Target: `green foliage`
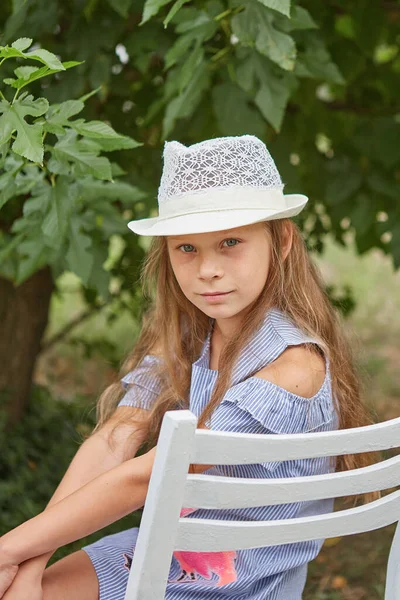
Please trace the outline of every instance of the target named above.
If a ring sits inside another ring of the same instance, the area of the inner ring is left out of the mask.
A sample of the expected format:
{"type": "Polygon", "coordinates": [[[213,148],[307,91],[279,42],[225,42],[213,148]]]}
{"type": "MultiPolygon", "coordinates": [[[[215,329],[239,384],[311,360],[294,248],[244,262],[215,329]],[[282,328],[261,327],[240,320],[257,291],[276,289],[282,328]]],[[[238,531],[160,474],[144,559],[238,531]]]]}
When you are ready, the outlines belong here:
{"type": "Polygon", "coordinates": [[[83,296],[88,304],[98,305],[99,299],[115,303],[115,311],[128,310],[136,314],[142,301],[135,289],[144,252],[138,238],[125,227],[128,220],[153,216],[161,171],[162,146],[165,139],[178,139],[187,145],[209,137],[254,133],[266,142],[282,175],[286,193],[301,192],[310,197],[306,209],[296,218],[310,248],[322,252],[327,232],[345,246],[349,227],[355,230],[356,247],[361,254],[375,247],[392,256],[395,267],[400,266],[400,124],[398,99],[400,10],[393,3],[345,2],[254,0],[145,0],[91,0],[81,3],[71,0],[16,2],[6,0],[0,16],[1,45],[0,164],[0,275],[20,284],[46,263],[50,265],[55,279],[66,270],[73,270],[81,279],[83,296]],[[122,249],[116,260],[110,260],[109,239],[118,236],[122,249]],[[108,159],[108,152],[114,152],[115,162],[108,159]]]}
{"type": "Polygon", "coordinates": [[[50,104],[45,97],[35,98],[26,91],[19,92],[27,85],[47,76],[81,64],[77,62],[61,63],[55,55],[41,48],[26,52],[33,42],[30,38],[20,38],[10,45],[0,47],[0,65],[9,59],[29,59],[43,63],[44,67],[19,66],[14,69],[15,78],[6,77],[3,81],[6,86],[16,89],[12,99],[7,99],[7,91],[1,93],[0,110],[0,146],[2,151],[0,185],[0,208],[10,203],[20,208],[18,216],[11,208],[11,218],[4,212],[5,227],[0,238],[0,274],[19,285],[47,263],[53,267],[55,274],[68,270],[78,274],[84,286],[93,288],[106,300],[110,297],[109,286],[110,277],[101,267],[108,257],[107,249],[109,230],[102,225],[104,218],[113,224],[112,233],[125,232],[125,226],[121,213],[111,201],[130,204],[144,195],[138,189],[126,183],[122,186],[115,184],[113,172],[118,172],[118,165],[114,165],[101,153],[133,148],[142,145],[128,136],[118,134],[110,125],[102,121],[72,118],[84,110],[86,100],[91,97],[91,93],[79,99],[50,104]],[[92,197],[91,186],[97,196],[97,217],[90,223],[92,212],[86,200],[92,197]],[[95,185],[97,179],[108,183],[108,187],[95,185]],[[111,200],[102,205],[105,196],[111,200]],[[123,199],[119,196],[122,188],[123,199]]]}
{"type": "MultiPolygon", "coordinates": [[[[264,138],[277,160],[288,192],[301,190],[310,196],[309,207],[298,217],[301,226],[311,213],[316,223],[308,235],[315,248],[322,249],[324,233],[331,230],[339,241],[345,244],[346,220],[357,229],[357,245],[360,253],[374,246],[393,254],[395,265],[400,264],[400,239],[398,197],[400,184],[399,123],[396,116],[396,80],[400,67],[396,36],[397,13],[389,7],[376,6],[368,32],[361,25],[367,11],[365,0],[349,5],[341,2],[339,11],[311,0],[299,4],[269,0],[198,0],[194,2],[155,0],[134,3],[129,0],[90,1],[78,8],[73,0],[52,3],[52,11],[43,0],[14,4],[4,14],[2,61],[20,63],[3,81],[18,94],[14,100],[3,100],[0,106],[3,124],[1,140],[12,137],[12,151],[35,162],[39,170],[28,174],[25,166],[5,161],[0,179],[0,204],[25,194],[28,201],[42,197],[49,212],[42,241],[32,237],[43,231],[38,219],[39,200],[30,205],[32,239],[11,209],[12,221],[0,240],[1,273],[19,283],[46,262],[52,264],[55,274],[73,268],[86,288],[93,279],[89,255],[107,243],[99,230],[89,230],[83,189],[96,179],[113,180],[112,165],[103,153],[130,149],[133,137],[145,143],[132,159],[118,153],[128,179],[136,185],[129,202],[109,198],[108,207],[119,205],[112,222],[116,224],[122,208],[127,218],[146,216],[153,207],[160,173],[160,152],[163,139],[175,137],[189,144],[207,136],[253,133],[264,138]],[[71,187],[64,211],[72,218],[64,233],[73,244],[68,246],[61,231],[60,244],[55,248],[61,215],[57,195],[33,185],[32,177],[40,178],[40,163],[43,159],[49,183],[54,176],[63,189],[71,187]],[[122,45],[127,56],[120,62],[114,52],[122,45]],[[25,230],[25,237],[13,245],[15,232],[25,230]],[[93,86],[99,88],[97,94],[80,101],[93,86]],[[128,135],[118,135],[107,123],[112,122],[128,135]],[[23,88],[29,85],[36,94],[23,96],[23,88]],[[40,47],[42,38],[50,48],[51,52],[40,47]],[[386,220],[377,221],[376,213],[384,213],[386,220]],[[313,211],[316,204],[324,207],[323,213],[313,211]],[[382,233],[390,233],[391,241],[382,240],[382,233]],[[61,62],[58,56],[67,53],[68,62],[61,62]],[[32,51],[30,36],[39,41],[32,51]],[[89,119],[75,118],[84,110],[89,119]],[[38,142],[41,137],[46,140],[42,151],[38,142]],[[325,147],[317,142],[321,135],[326,141],[325,147]],[[11,44],[12,36],[22,36],[11,44]],[[25,63],[40,63],[39,68],[25,63]]],[[[96,221],[105,223],[102,209],[106,202],[96,202],[96,221]]],[[[125,263],[136,263],[141,251],[137,248],[125,263]]],[[[126,239],[128,235],[120,218],[117,233],[126,239]]]]}
{"type": "MultiPolygon", "coordinates": [[[[2,508],[0,516],[0,536],[43,511],[65,473],[72,459],[81,444],[90,434],[95,424],[95,406],[89,406],[86,400],[78,398],[72,403],[65,403],[55,400],[44,388],[36,387],[34,391],[34,400],[21,421],[11,429],[7,424],[6,412],[0,402],[0,504],[2,508]]],[[[54,562],[72,551],[105,535],[138,525],[141,513],[137,512],[84,539],[60,548],[50,562],[54,562]]]]}
{"type": "Polygon", "coordinates": [[[2,409],[0,415],[0,445],[1,449],[0,468],[0,501],[2,508],[0,520],[0,535],[43,510],[56,488],[85,435],[90,433],[95,423],[95,412],[81,401],[71,404],[56,402],[44,389],[36,388],[34,392],[35,397],[23,419],[10,431],[7,421],[6,412],[2,409]]]}
{"type": "MultiPolygon", "coordinates": [[[[30,84],[33,96],[61,106],[59,111],[34,117],[26,110],[44,110],[44,105],[31,106],[25,97],[13,109],[13,118],[20,123],[13,141],[17,151],[25,137],[37,139],[43,126],[47,155],[55,176],[79,176],[82,170],[107,182],[111,178],[102,152],[129,147],[129,140],[114,137],[97,123],[113,123],[116,129],[145,144],[131,156],[116,150],[127,180],[146,192],[146,205],[133,201],[122,206],[127,218],[146,217],[155,206],[162,144],[165,139],[178,139],[188,144],[213,136],[253,133],[264,139],[277,161],[288,193],[301,190],[310,197],[309,204],[297,220],[302,228],[311,216],[315,227],[306,229],[310,244],[321,251],[325,234],[330,230],[339,242],[345,244],[347,227],[355,227],[358,252],[376,247],[393,256],[395,266],[400,265],[399,190],[400,183],[399,124],[397,93],[400,59],[398,43],[399,10],[392,4],[374,3],[372,15],[368,0],[332,5],[311,0],[302,2],[267,0],[220,0],[170,1],[92,0],[78,5],[74,0],[47,2],[40,0],[12,3],[8,0],[0,18],[3,41],[3,59],[10,57],[19,63],[15,72],[8,71],[4,77],[14,92],[30,84]],[[82,105],[76,100],[93,88],[101,88],[82,105]],[[85,124],[75,117],[80,108],[85,111],[85,124]],[[33,51],[24,37],[38,40],[33,51]],[[29,63],[40,62],[38,72],[29,63]],[[57,139],[69,131],[71,137],[57,139]],[[24,39],[11,45],[16,36],[24,39]],[[57,141],[48,145],[52,134],[57,141]],[[67,63],[56,58],[65,55],[67,63]]],[[[15,167],[7,164],[6,178],[0,175],[1,202],[11,195],[10,173],[15,167]]],[[[11,257],[1,268],[3,274],[21,282],[11,257]]],[[[124,256],[127,264],[137,264],[136,248],[124,256]]],[[[3,247],[13,242],[9,235],[0,242],[3,247]]],[[[48,254],[46,249],[35,248],[38,257],[48,254]]],[[[28,184],[22,168],[20,183],[28,184]]],[[[92,236],[81,225],[82,235],[92,236]]],[[[90,265],[85,265],[83,274],[90,272],[90,265]]]]}

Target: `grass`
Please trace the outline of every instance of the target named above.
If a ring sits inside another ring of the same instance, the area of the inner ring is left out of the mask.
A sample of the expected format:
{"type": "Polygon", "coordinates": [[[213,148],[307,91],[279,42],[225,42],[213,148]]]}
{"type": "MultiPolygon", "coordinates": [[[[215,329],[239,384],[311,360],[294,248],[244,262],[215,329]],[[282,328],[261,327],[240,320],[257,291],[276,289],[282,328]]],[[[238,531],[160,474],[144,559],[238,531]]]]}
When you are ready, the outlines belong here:
{"type": "MultiPolygon", "coordinates": [[[[400,272],[394,272],[390,258],[377,251],[373,251],[361,257],[357,256],[353,248],[345,249],[328,240],[323,256],[316,259],[327,284],[351,286],[357,304],[356,309],[346,323],[346,328],[351,337],[364,386],[365,401],[374,411],[378,421],[400,416],[400,347],[398,342],[400,331],[400,272]]],[[[311,563],[303,600],[383,600],[386,562],[395,526],[391,526],[374,532],[339,539],[327,540],[319,556],[311,563]]],[[[38,362],[34,376],[38,382],[51,386],[54,393],[62,400],[71,401],[77,393],[86,395],[89,403],[94,402],[97,396],[116,373],[111,361],[101,356],[85,359],[83,355],[66,343],[62,343],[43,354],[38,362]]],[[[78,327],[74,333],[91,340],[103,335],[117,347],[122,359],[133,343],[139,326],[126,315],[109,327],[103,315],[98,315],[91,320],[78,327]]],[[[60,282],[65,291],[61,298],[54,298],[51,307],[51,319],[46,335],[50,336],[82,308],[74,289],[77,281],[68,273],[60,282]]]]}

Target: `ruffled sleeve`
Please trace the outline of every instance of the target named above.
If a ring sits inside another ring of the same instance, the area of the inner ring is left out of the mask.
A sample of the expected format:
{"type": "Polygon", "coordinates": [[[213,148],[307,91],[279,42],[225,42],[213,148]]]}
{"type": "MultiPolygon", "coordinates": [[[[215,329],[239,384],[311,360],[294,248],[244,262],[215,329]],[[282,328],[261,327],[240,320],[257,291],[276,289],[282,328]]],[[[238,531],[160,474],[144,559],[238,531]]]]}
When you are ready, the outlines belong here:
{"type": "MultiPolygon", "coordinates": [[[[325,378],[325,382],[315,396],[311,398],[304,398],[266,380],[256,377],[251,377],[243,382],[229,389],[218,407],[214,412],[209,423],[209,427],[214,430],[248,433],[288,434],[303,433],[314,431],[326,431],[336,429],[338,425],[336,413],[332,398],[329,376],[325,378]]],[[[283,463],[274,462],[262,463],[270,472],[283,463]]]]}
{"type": "Polygon", "coordinates": [[[120,380],[122,385],[126,391],[125,394],[118,404],[118,406],[128,406],[150,410],[161,389],[161,383],[153,368],[161,359],[154,355],[146,355],[136,368],[130,372],[120,380]]]}

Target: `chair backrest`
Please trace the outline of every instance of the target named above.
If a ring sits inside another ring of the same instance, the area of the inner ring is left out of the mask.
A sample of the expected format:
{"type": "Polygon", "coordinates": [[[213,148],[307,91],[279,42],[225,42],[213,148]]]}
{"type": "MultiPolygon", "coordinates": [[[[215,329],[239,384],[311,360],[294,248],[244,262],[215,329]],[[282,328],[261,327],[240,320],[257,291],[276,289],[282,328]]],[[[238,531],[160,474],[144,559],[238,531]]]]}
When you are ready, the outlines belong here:
{"type": "MultiPolygon", "coordinates": [[[[197,429],[197,417],[188,410],[166,412],[158,441],[155,460],[124,600],[164,600],[173,551],[224,551],[275,545],[361,533],[389,525],[400,521],[400,490],[394,491],[377,500],[362,506],[321,515],[275,521],[220,521],[186,517],[180,518],[181,507],[202,508],[233,508],[284,504],[292,502],[347,496],[392,488],[400,484],[400,455],[382,461],[368,467],[341,472],[305,477],[278,479],[255,479],[224,477],[201,474],[188,474],[189,464],[253,464],[264,462],[341,455],[400,447],[400,418],[369,426],[336,431],[299,434],[245,434],[197,429]]],[[[385,600],[400,600],[400,524],[393,539],[387,567],[385,600]]]]}

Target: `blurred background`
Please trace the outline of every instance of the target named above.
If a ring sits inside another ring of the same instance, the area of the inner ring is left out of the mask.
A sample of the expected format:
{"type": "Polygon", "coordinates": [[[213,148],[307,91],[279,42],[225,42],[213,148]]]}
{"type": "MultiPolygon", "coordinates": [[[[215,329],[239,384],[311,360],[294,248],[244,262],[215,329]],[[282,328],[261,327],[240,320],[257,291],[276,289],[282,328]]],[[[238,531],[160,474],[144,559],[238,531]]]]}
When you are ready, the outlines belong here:
{"type": "MultiPolygon", "coordinates": [[[[117,373],[122,360],[134,344],[146,303],[139,285],[140,267],[150,240],[130,233],[126,221],[155,215],[164,141],[175,139],[188,145],[209,137],[253,134],[265,141],[281,173],[286,193],[302,192],[310,197],[307,207],[295,220],[323,274],[329,295],[342,314],[354,347],[366,402],[377,422],[400,416],[399,336],[400,330],[400,108],[397,91],[400,73],[400,1],[346,1],[234,0],[146,0],[4,0],[0,12],[0,306],[2,336],[0,344],[0,535],[43,510],[82,441],[94,427],[96,398],[117,373]]],[[[320,555],[310,566],[304,600],[383,600],[385,568],[394,526],[350,538],[327,540],[320,555]]],[[[57,550],[50,563],[90,541],[139,523],[138,512],[85,539],[57,550]]]]}

